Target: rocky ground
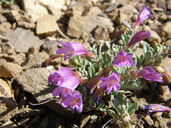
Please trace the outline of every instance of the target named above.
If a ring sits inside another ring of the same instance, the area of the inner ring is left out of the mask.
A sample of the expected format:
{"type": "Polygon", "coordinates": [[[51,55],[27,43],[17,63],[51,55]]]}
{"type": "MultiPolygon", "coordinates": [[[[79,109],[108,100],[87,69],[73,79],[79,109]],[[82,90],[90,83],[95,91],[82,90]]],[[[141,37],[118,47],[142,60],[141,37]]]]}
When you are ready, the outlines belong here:
{"type": "MultiPolygon", "coordinates": [[[[45,60],[56,54],[56,51],[60,46],[57,41],[74,41],[82,43],[88,50],[91,45],[98,45],[100,40],[109,41],[114,41],[116,33],[126,20],[130,25],[134,24],[143,5],[148,5],[152,7],[154,18],[150,18],[139,28],[141,29],[149,30],[152,36],[146,40],[152,47],[158,44],[169,46],[171,45],[171,0],[85,0],[30,0],[18,0],[16,4],[7,5],[0,2],[0,127],[5,128],[58,128],[71,128],[93,128],[95,127],[100,128],[111,118],[105,113],[93,111],[87,113],[77,114],[64,109],[54,101],[44,104],[46,105],[34,106],[30,105],[29,102],[36,103],[53,97],[51,93],[55,87],[47,83],[49,72],[46,66],[45,60]]],[[[171,107],[170,100],[171,96],[170,85],[162,85],[157,88],[157,90],[150,86],[132,93],[130,97],[131,100],[139,102],[140,106],[139,110],[136,112],[139,123],[136,127],[139,128],[143,128],[154,127],[167,128],[171,127],[171,113],[167,112],[162,113],[160,112],[155,113],[151,116],[146,116],[141,106],[147,105],[147,103],[162,103],[167,106],[171,107]]],[[[52,72],[64,66],[71,66],[69,61],[63,61],[62,57],[53,60],[49,65],[53,66],[52,72]]],[[[171,75],[170,59],[166,58],[163,63],[164,69],[171,75]]],[[[107,126],[108,128],[117,127],[115,123],[111,123],[107,126]]]]}

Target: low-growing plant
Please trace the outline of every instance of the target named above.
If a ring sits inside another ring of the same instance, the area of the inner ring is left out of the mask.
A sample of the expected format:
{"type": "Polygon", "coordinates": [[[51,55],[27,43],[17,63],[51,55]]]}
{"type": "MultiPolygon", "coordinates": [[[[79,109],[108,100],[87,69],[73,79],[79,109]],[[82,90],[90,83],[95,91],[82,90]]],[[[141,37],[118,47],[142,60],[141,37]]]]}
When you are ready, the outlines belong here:
{"type": "MultiPolygon", "coordinates": [[[[163,82],[162,75],[155,71],[154,67],[159,65],[167,54],[169,47],[158,45],[156,45],[153,49],[148,43],[144,43],[143,47],[143,51],[144,51],[142,55],[138,55],[134,52],[135,48],[132,47],[140,41],[145,39],[151,37],[150,32],[145,30],[141,31],[138,31],[138,28],[141,23],[148,18],[153,16],[151,13],[151,7],[147,6],[144,6],[141,11],[136,22],[132,28],[125,27],[124,29],[119,31],[117,35],[117,40],[121,40],[122,42],[120,45],[106,41],[101,41],[99,46],[92,46],[88,52],[81,43],[75,42],[68,42],[64,43],[59,41],[62,47],[56,51],[57,55],[64,54],[64,60],[70,59],[75,66],[75,68],[64,67],[49,75],[48,82],[54,84],[56,87],[52,93],[53,97],[60,96],[60,103],[63,107],[68,108],[75,110],[79,113],[88,112],[92,110],[96,110],[106,112],[113,118],[110,120],[116,122],[119,126],[124,127],[131,127],[131,125],[135,123],[134,116],[135,118],[135,112],[138,108],[138,102],[132,102],[125,96],[132,91],[137,90],[141,88],[141,80],[144,79],[147,81],[158,82],[163,82]]],[[[104,127],[107,125],[105,123],[104,127]]]]}

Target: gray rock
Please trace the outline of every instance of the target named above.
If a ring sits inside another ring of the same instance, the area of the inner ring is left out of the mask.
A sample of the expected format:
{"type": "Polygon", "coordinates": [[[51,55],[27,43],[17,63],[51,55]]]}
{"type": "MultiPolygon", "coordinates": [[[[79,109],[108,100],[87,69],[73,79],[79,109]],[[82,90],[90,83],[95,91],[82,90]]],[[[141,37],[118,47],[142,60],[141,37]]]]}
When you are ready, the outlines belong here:
{"type": "Polygon", "coordinates": [[[101,28],[99,25],[94,31],[94,37],[97,41],[98,40],[110,41],[110,37],[109,36],[108,30],[104,28],[101,28]]]}
{"type": "Polygon", "coordinates": [[[27,52],[30,47],[39,47],[43,44],[43,40],[42,42],[38,37],[34,36],[34,33],[29,30],[27,30],[20,28],[15,29],[17,30],[8,31],[5,36],[7,36],[5,37],[9,40],[9,44],[11,44],[13,46],[17,53],[24,52],[24,53],[27,52]]]}
{"type": "Polygon", "coordinates": [[[94,29],[98,26],[102,26],[100,27],[107,29],[111,29],[113,27],[113,23],[110,20],[110,19],[102,17],[96,16],[91,16],[87,15],[89,16],[79,17],[72,17],[69,22],[68,26],[67,35],[72,37],[79,38],[80,38],[83,33],[91,33],[93,29],[94,29]]]}
{"type": "Polygon", "coordinates": [[[50,85],[48,85],[48,76],[50,75],[49,71],[45,68],[39,68],[37,69],[28,69],[24,72],[23,73],[18,75],[14,77],[14,81],[17,81],[18,84],[22,86],[23,90],[31,93],[38,102],[51,98],[52,98],[52,94],[51,93],[53,89],[56,86],[50,85]]]}
{"type": "Polygon", "coordinates": [[[30,54],[26,60],[22,65],[23,65],[23,69],[26,69],[36,67],[41,67],[43,62],[50,57],[44,52],[41,53],[39,52],[40,53],[30,54]]]}
{"type": "Polygon", "coordinates": [[[51,56],[52,55],[56,54],[56,50],[59,48],[57,48],[58,42],[56,41],[45,41],[42,46],[42,48],[47,54],[51,56]]]}

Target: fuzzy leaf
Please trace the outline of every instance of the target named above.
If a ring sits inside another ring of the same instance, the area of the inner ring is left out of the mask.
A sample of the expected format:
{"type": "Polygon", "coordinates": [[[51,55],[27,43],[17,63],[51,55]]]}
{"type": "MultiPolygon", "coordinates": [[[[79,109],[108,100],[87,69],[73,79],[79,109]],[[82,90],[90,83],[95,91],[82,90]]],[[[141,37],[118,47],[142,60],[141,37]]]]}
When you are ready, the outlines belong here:
{"type": "Polygon", "coordinates": [[[138,102],[133,103],[129,108],[128,111],[130,115],[134,114],[132,112],[133,109],[134,111],[138,109],[138,102]]]}
{"type": "Polygon", "coordinates": [[[138,106],[138,102],[134,102],[136,103],[133,103],[129,109],[128,110],[128,111],[130,115],[134,114],[135,110],[137,110],[139,105],[138,106]]]}
{"type": "Polygon", "coordinates": [[[147,51],[145,54],[144,63],[143,64],[145,65],[149,63],[151,58],[152,58],[153,53],[151,51],[147,51]]]}
{"type": "Polygon", "coordinates": [[[145,52],[149,51],[149,46],[150,48],[149,44],[145,43],[143,46],[144,53],[147,53],[145,52]]]}
{"type": "Polygon", "coordinates": [[[159,54],[161,48],[160,45],[157,45],[154,49],[153,56],[157,55],[158,54],[159,54]]]}

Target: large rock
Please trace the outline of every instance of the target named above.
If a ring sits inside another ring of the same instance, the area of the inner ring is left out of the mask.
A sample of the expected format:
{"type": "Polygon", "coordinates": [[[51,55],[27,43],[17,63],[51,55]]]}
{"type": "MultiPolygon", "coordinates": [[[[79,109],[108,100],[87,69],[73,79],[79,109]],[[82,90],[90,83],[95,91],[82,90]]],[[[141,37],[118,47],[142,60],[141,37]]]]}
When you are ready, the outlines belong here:
{"type": "Polygon", "coordinates": [[[17,53],[24,52],[24,53],[27,52],[30,47],[39,47],[43,44],[43,40],[42,42],[38,37],[34,36],[34,33],[32,31],[23,29],[21,28],[17,28],[16,30],[12,30],[7,32],[5,36],[9,41],[9,45],[10,44],[13,46],[17,53]]]}
{"type": "Polygon", "coordinates": [[[98,16],[91,16],[87,15],[89,16],[79,17],[74,17],[70,18],[69,25],[68,23],[68,28],[67,35],[72,37],[79,38],[80,38],[83,33],[90,33],[98,26],[100,26],[102,28],[108,29],[108,30],[112,28],[113,28],[113,24],[110,20],[110,19],[98,16]]]}
{"type": "Polygon", "coordinates": [[[41,53],[39,52],[40,53],[30,54],[22,65],[23,65],[23,69],[25,69],[37,67],[41,67],[43,62],[47,59],[49,58],[48,54],[44,52],[41,53]]]}
{"type": "Polygon", "coordinates": [[[23,73],[18,75],[14,77],[14,81],[17,81],[18,84],[22,86],[23,90],[27,92],[30,92],[38,102],[51,98],[52,98],[52,94],[51,93],[53,89],[56,86],[50,85],[48,85],[47,79],[48,81],[48,76],[50,75],[49,71],[45,68],[38,68],[36,69],[31,69],[31,70],[29,69],[24,72],[23,73]]]}
{"type": "Polygon", "coordinates": [[[59,48],[57,48],[58,42],[56,41],[45,41],[42,46],[42,48],[47,54],[51,56],[51,55],[55,55],[56,54],[56,50],[59,48]]]}
{"type": "Polygon", "coordinates": [[[52,15],[48,15],[44,16],[38,19],[36,28],[36,32],[38,36],[45,35],[51,35],[58,31],[58,27],[59,28],[57,24],[54,16],[52,15]]]}

